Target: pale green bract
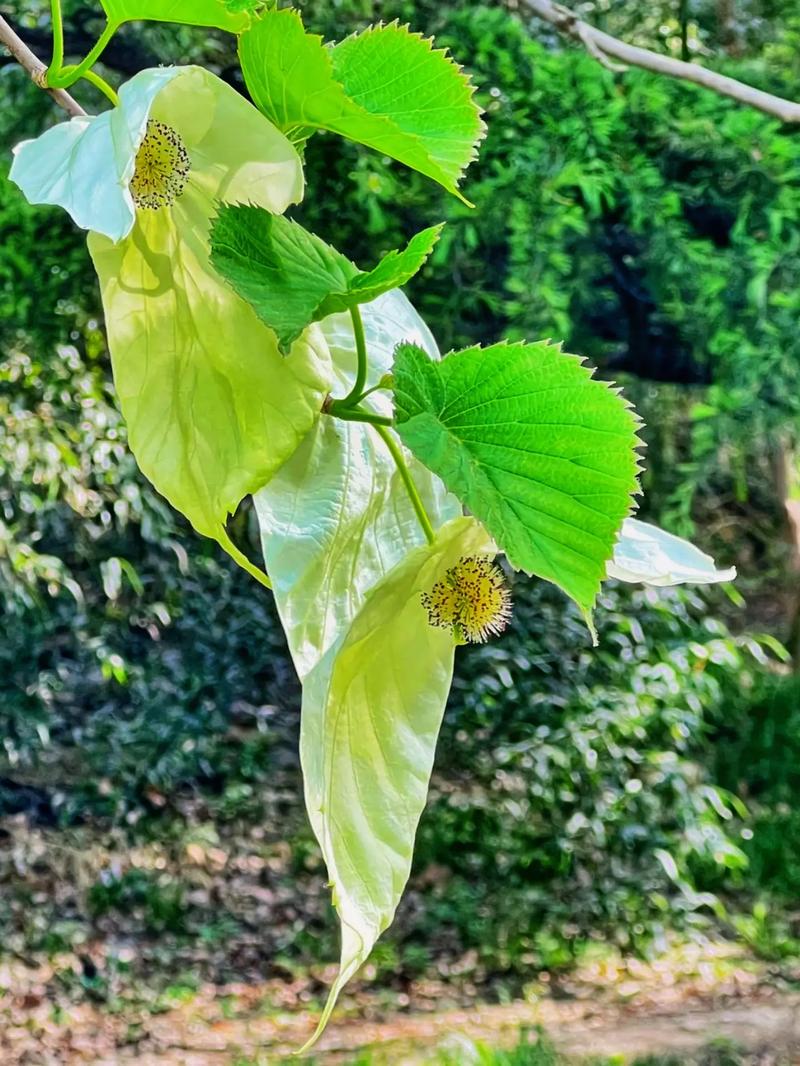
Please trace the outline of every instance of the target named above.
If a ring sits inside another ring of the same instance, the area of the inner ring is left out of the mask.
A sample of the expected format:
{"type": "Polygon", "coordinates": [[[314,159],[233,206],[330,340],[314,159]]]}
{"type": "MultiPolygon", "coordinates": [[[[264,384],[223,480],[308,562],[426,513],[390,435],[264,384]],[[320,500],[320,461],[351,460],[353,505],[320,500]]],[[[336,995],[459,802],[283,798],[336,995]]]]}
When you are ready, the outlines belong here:
{"type": "Polygon", "coordinates": [[[582,360],[547,342],[504,344],[452,353],[436,364],[414,345],[399,345],[395,361],[395,414],[399,435],[409,449],[437,475],[484,524],[514,567],[554,582],[578,603],[591,627],[592,610],[622,523],[632,507],[632,494],[637,491],[637,422],[627,402],[605,383],[595,379],[582,360]]]}
{"type": "MultiPolygon", "coordinates": [[[[300,743],[309,815],[327,863],[343,928],[342,968],[323,1020],[327,1020],[339,990],[363,961],[381,930],[390,922],[408,873],[417,819],[422,808],[440,720],[450,683],[453,637],[429,628],[421,603],[411,553],[428,558],[424,537],[393,461],[373,427],[324,417],[288,462],[255,498],[268,570],[293,659],[304,686],[300,743]],[[377,720],[397,755],[391,778],[385,778],[369,725],[377,720]],[[369,788],[382,790],[382,798],[351,792],[358,762],[369,755],[369,788]],[[370,696],[355,696],[346,681],[348,662],[353,662],[370,696]],[[362,661],[351,649],[362,625],[369,629],[370,654],[362,661]],[[361,869],[348,864],[344,857],[351,847],[371,858],[361,869]],[[320,801],[334,779],[344,785],[333,806],[320,801]],[[414,640],[413,669],[404,669],[404,642],[414,640]],[[378,591],[397,566],[402,572],[390,590],[378,591]],[[359,621],[368,602],[376,602],[369,622],[359,621]],[[406,690],[397,678],[410,674],[406,690]],[[338,730],[335,723],[346,723],[350,732],[338,730]]],[[[422,345],[436,358],[435,342],[405,297],[393,291],[363,309],[372,385],[391,367],[393,351],[400,338],[422,345]]],[[[337,372],[337,391],[343,395],[350,389],[357,365],[350,317],[340,314],[321,323],[337,372]]],[[[409,455],[409,464],[435,530],[461,514],[460,505],[431,473],[409,455]]],[[[453,538],[453,552],[472,551],[474,523],[469,523],[463,541],[453,538]]],[[[389,413],[389,398],[377,392],[366,401],[376,413],[389,413]]],[[[485,533],[475,533],[475,550],[489,548],[485,533]]]]}
{"type": "Polygon", "coordinates": [[[624,522],[612,559],[608,564],[607,577],[624,581],[660,587],[684,584],[709,584],[731,581],[737,576],[735,567],[717,571],[713,558],[689,542],[648,523],[629,518],[624,522]]]}
{"type": "Polygon", "coordinates": [[[435,226],[418,233],[403,250],[389,252],[372,271],[362,272],[344,255],[298,223],[249,205],[223,205],[211,230],[212,264],[242,298],[248,301],[265,324],[275,331],[282,350],[286,351],[309,324],[359,304],[366,303],[406,283],[422,267],[440,234],[442,226],[435,226]]]}
{"type": "Polygon", "coordinates": [[[11,175],[31,202],[63,205],[79,226],[91,230],[89,245],[101,283],[115,382],[132,449],[144,473],[199,532],[214,538],[243,566],[266,585],[268,580],[234,547],[225,529],[226,519],[245,495],[264,484],[294,450],[319,416],[331,379],[328,352],[320,333],[312,331],[282,360],[274,335],[214,272],[209,260],[209,232],[216,201],[223,196],[246,200],[277,214],[303,196],[301,161],[288,139],[228,85],[200,67],[145,70],[119,89],[120,105],[98,116],[75,119],[17,147],[11,175]],[[189,157],[188,183],[174,204],[154,210],[137,209],[129,186],[150,118],[163,122],[180,135],[189,157]]]}
{"type": "Polygon", "coordinates": [[[379,935],[390,925],[410,872],[415,834],[426,799],[436,744],[452,678],[455,642],[450,632],[430,626],[420,599],[461,557],[489,553],[494,549],[486,532],[473,518],[454,518],[436,534],[435,544],[417,547],[373,588],[349,628],[305,679],[303,695],[304,741],[301,747],[307,810],[326,862],[342,930],[341,967],[312,1042],[326,1025],[341,989],[366,960],[379,935]]]}
{"type": "Polygon", "coordinates": [[[219,28],[234,33],[241,33],[251,23],[248,9],[255,10],[256,4],[239,5],[223,0],[100,0],[110,23],[117,25],[134,20],[160,21],[219,28]]]}
{"type": "Polygon", "coordinates": [[[373,27],[334,46],[325,46],[321,37],[306,32],[299,14],[291,9],[266,11],[240,38],[240,61],[248,89],[257,106],[295,141],[304,140],[318,128],[331,131],[375,149],[428,176],[462,199],[458,185],[468,164],[476,157],[476,148],[485,130],[470,81],[444,51],[434,49],[432,42],[397,24],[373,27]]]}
{"type": "Polygon", "coordinates": [[[190,172],[186,188],[171,207],[137,211],[132,232],[117,244],[97,233],[90,235],[89,247],[100,278],[116,387],[128,428],[130,445],[143,472],[199,532],[214,538],[247,570],[264,583],[268,580],[232,544],[224,525],[243,497],[263,485],[294,451],[318,418],[332,379],[329,357],[322,334],[312,329],[283,359],[274,335],[212,269],[209,257],[209,230],[217,199],[222,195],[249,200],[277,213],[303,195],[301,161],[288,140],[234,90],[200,67],[170,72],[143,72],[120,92],[123,110],[130,99],[140,100],[139,86],[163,81],[159,90],[149,95],[146,116],[170,125],[181,136],[190,157],[190,172]]]}

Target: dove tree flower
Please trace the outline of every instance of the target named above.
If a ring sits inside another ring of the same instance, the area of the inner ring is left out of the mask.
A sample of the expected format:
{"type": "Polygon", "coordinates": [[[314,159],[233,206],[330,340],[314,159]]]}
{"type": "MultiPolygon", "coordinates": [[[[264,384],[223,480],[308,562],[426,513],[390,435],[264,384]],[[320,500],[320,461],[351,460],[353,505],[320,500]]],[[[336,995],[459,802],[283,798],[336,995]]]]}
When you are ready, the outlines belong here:
{"type": "Polygon", "coordinates": [[[32,203],[61,205],[89,235],[89,248],[100,279],[116,387],[132,449],[143,472],[198,531],[219,541],[243,566],[265,580],[230,541],[224,523],[243,497],[263,486],[294,450],[318,417],[330,384],[330,364],[326,342],[315,326],[283,357],[273,334],[217,274],[209,259],[209,231],[220,200],[245,201],[278,215],[303,196],[302,161],[288,139],[239,94],[208,71],[198,67],[168,67],[141,72],[119,90],[119,105],[97,116],[77,116],[16,147],[11,176],[32,203]]]}
{"type": "Polygon", "coordinates": [[[283,213],[304,194],[302,164],[295,145],[320,129],[346,136],[423,173],[454,195],[485,131],[469,80],[444,51],[397,23],[372,28],[331,46],[306,31],[298,11],[250,2],[103,0],[110,27],[83,65],[49,71],[49,85],[67,87],[88,73],[100,46],[122,20],[171,17],[243,32],[238,47],[244,80],[260,111],[202,67],[145,70],[109,96],[115,106],[99,116],[80,115],[17,147],[11,176],[32,203],[61,205],[89,235],[89,249],[100,279],[116,387],[134,453],[143,471],[171,503],[264,583],[270,582],[230,541],[225,522],[244,496],[253,493],[277,606],[303,689],[300,749],[309,817],[323,853],[342,928],[341,965],[316,1035],[322,1030],[342,989],[392,920],[409,871],[458,643],[498,634],[510,620],[511,595],[494,557],[504,555],[510,568],[553,582],[575,601],[590,627],[601,583],[608,576],[654,584],[720,581],[733,577],[687,543],[628,517],[638,490],[640,422],[623,396],[557,343],[515,341],[440,355],[430,332],[398,289],[423,268],[443,228],[431,225],[366,271],[283,213]]]}

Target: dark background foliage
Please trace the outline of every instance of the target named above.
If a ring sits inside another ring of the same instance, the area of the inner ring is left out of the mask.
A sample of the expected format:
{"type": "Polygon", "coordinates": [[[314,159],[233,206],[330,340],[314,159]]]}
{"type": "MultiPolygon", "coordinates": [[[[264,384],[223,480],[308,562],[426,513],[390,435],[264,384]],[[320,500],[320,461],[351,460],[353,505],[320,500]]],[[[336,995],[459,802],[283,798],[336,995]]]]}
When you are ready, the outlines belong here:
{"type": "MultiPolygon", "coordinates": [[[[474,212],[370,152],[322,135],[310,142],[304,221],[365,266],[423,225],[447,218],[445,237],[410,293],[444,348],[506,337],[556,337],[626,386],[646,419],[649,448],[643,512],[739,566],[745,602],[720,592],[646,592],[608,585],[600,610],[601,648],[591,651],[580,618],[554,589],[518,578],[514,627],[501,641],[461,653],[408,897],[376,957],[380,971],[397,982],[469,955],[475,980],[514,987],[543,967],[565,968],[594,940],[645,951],[672,931],[740,933],[766,954],[794,950],[790,910],[800,865],[800,826],[796,814],[800,692],[776,641],[791,642],[797,582],[784,512],[785,464],[794,461],[800,376],[800,134],[727,100],[642,73],[612,74],[513,10],[487,4],[321,0],[304,8],[311,27],[337,38],[373,19],[400,17],[449,46],[475,76],[490,131],[468,180],[474,212]]],[[[108,933],[117,920],[145,945],[169,938],[202,968],[198,945],[225,944],[213,957],[224,974],[277,969],[333,957],[335,928],[324,898],[323,872],[303,816],[296,746],[298,689],[270,597],[189,530],[137,473],[114,404],[97,291],[81,236],[59,211],[30,208],[6,179],[9,146],[55,119],[47,102],[12,64],[0,67],[0,646],[0,816],[3,943],[49,950],[108,933]],[[35,918],[15,847],[21,827],[67,842],[95,840],[129,858],[97,864],[85,885],[41,901],[35,918]],[[270,900],[257,922],[232,886],[200,899],[177,860],[163,872],[140,868],[131,857],[142,841],[161,841],[174,860],[194,840],[261,860],[251,880],[270,900]]],[[[800,96],[800,20],[793,5],[752,1],[738,20],[725,20],[725,4],[692,3],[684,34],[674,4],[616,4],[593,13],[605,28],[657,49],[680,51],[682,37],[709,62],[786,95],[800,96]]],[[[121,79],[157,61],[202,61],[239,86],[235,54],[225,37],[161,26],[125,29],[107,54],[108,77],[121,79]]],[[[0,3],[42,54],[49,38],[45,5],[0,3]]],[[[69,53],[85,54],[98,22],[93,5],[67,5],[69,53]]],[[[236,519],[241,540],[252,534],[247,508],[236,519]]]]}

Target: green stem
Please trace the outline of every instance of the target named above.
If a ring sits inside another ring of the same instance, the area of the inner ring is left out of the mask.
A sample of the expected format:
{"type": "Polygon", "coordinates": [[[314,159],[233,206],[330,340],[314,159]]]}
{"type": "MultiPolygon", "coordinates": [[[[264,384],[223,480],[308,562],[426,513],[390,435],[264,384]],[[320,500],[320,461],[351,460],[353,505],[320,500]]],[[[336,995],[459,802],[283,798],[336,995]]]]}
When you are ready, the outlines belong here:
{"type": "Polygon", "coordinates": [[[392,387],[382,381],[368,389],[367,389],[359,396],[352,401],[352,406],[357,407],[370,395],[379,390],[387,390],[392,387]]]}
{"type": "Polygon", "coordinates": [[[347,405],[345,400],[332,400],[325,413],[331,416],[347,421],[363,422],[382,427],[388,427],[394,425],[391,417],[379,415],[372,412],[347,405]]]}
{"type": "Polygon", "coordinates": [[[111,102],[115,107],[119,105],[119,98],[116,92],[109,83],[99,75],[89,69],[83,73],[82,78],[100,90],[111,102]]]}
{"type": "Polygon", "coordinates": [[[363,322],[358,306],[354,304],[349,308],[352,322],[358,362],[355,382],[349,394],[342,401],[336,401],[344,406],[354,407],[358,402],[364,391],[368,369],[366,343],[363,322]]]}
{"type": "MultiPolygon", "coordinates": [[[[92,49],[80,64],[55,68],[55,59],[52,68],[48,73],[48,83],[55,88],[68,88],[82,78],[86,78],[91,69],[97,62],[113,36],[119,27],[117,23],[107,22],[102,34],[92,49]]],[[[63,63],[63,38],[61,59],[63,63]]],[[[59,0],[54,0],[55,5],[59,0]]]]}
{"type": "Polygon", "coordinates": [[[46,80],[48,87],[55,88],[51,81],[51,76],[57,76],[62,68],[64,57],[64,45],[63,18],[61,8],[61,0],[51,0],[51,14],[53,42],[51,63],[46,75],[46,80]]]}
{"type": "Polygon", "coordinates": [[[383,425],[377,425],[376,430],[386,445],[396,464],[428,543],[432,545],[436,539],[433,528],[422,501],[415,483],[406,463],[400,447],[390,432],[383,425]]]}

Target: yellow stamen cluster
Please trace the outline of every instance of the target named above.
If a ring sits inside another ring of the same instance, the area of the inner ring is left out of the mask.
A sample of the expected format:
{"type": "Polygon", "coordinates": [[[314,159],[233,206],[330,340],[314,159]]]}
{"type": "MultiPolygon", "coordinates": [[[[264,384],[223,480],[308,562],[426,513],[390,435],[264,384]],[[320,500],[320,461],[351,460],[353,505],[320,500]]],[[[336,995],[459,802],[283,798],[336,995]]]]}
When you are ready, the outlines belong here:
{"type": "Polygon", "coordinates": [[[146,133],[137,153],[134,175],[129,186],[135,203],[140,208],[153,210],[172,205],[184,191],[190,172],[190,158],[182,140],[175,130],[166,124],[150,119],[148,123],[146,133]]]}
{"type": "Polygon", "coordinates": [[[463,557],[454,567],[448,570],[443,580],[436,583],[430,592],[421,594],[422,604],[428,613],[429,622],[432,626],[452,628],[457,641],[477,643],[486,641],[504,630],[511,616],[512,606],[511,594],[501,571],[487,556],[463,557]]]}

